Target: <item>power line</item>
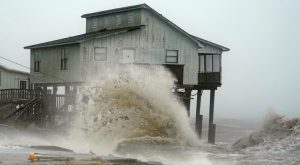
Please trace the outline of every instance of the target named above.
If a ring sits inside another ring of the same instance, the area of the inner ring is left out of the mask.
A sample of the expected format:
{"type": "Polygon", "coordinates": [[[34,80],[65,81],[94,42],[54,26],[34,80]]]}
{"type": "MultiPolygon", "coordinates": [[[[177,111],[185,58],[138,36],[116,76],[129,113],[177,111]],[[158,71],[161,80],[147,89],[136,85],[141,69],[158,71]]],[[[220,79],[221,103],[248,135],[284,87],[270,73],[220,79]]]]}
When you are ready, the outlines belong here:
{"type": "MultiPolygon", "coordinates": [[[[1,56],[0,57],[1,58],[5,60],[20,66],[31,70],[32,71],[33,71],[35,70],[31,68],[24,65],[18,63],[14,61],[1,56]]],[[[62,79],[53,75],[45,73],[40,71],[39,73],[40,73],[49,77],[51,77],[64,82],[66,81],[62,79]]]]}

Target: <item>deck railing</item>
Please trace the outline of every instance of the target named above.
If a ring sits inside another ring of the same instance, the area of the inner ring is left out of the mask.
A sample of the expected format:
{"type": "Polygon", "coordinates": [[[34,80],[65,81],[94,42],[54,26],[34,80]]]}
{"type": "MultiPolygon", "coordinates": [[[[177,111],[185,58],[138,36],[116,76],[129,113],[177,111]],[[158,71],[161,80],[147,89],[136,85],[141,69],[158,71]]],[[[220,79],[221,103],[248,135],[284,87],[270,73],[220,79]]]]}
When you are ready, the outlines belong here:
{"type": "Polygon", "coordinates": [[[2,89],[0,92],[0,103],[11,103],[15,105],[8,116],[5,116],[7,122],[14,123],[19,121],[23,121],[31,123],[42,124],[49,123],[51,122],[55,124],[55,116],[68,116],[74,112],[76,96],[73,93],[61,95],[48,93],[44,91],[36,89],[36,90],[11,89],[2,89]]]}
{"type": "Polygon", "coordinates": [[[219,72],[211,72],[207,73],[198,73],[198,84],[221,84],[221,73],[219,72]]]}
{"type": "Polygon", "coordinates": [[[1,89],[0,92],[0,102],[9,102],[15,100],[30,100],[37,97],[41,95],[41,92],[36,90],[20,89],[1,89]]]}

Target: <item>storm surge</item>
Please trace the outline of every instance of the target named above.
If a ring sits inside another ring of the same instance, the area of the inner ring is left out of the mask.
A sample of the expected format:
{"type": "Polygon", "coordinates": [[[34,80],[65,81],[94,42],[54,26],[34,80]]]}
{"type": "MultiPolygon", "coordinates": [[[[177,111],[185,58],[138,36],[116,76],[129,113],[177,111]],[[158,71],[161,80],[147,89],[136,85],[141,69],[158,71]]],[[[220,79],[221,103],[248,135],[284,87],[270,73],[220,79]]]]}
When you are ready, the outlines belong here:
{"type": "Polygon", "coordinates": [[[233,149],[245,149],[250,151],[260,149],[260,150],[279,151],[285,151],[300,150],[300,118],[289,119],[274,112],[270,112],[267,116],[262,127],[256,131],[255,131],[248,136],[242,138],[237,141],[233,144],[233,149]]]}
{"type": "Polygon", "coordinates": [[[173,94],[172,89],[174,85],[175,78],[164,68],[141,67],[132,65],[132,66],[120,69],[117,68],[111,69],[98,75],[95,81],[85,84],[81,91],[81,96],[79,99],[79,104],[83,110],[77,121],[73,130],[73,134],[83,139],[89,143],[90,148],[96,151],[100,148],[106,148],[115,149],[128,144],[171,144],[191,146],[199,145],[199,141],[190,126],[186,110],[184,106],[179,102],[177,97],[173,94]]]}

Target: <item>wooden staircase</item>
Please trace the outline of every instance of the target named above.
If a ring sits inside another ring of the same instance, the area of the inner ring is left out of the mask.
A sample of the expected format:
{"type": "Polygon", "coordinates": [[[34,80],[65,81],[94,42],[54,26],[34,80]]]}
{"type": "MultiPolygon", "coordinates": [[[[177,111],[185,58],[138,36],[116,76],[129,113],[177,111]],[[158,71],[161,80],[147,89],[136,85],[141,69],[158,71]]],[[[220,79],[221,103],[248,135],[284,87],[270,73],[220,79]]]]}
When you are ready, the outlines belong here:
{"type": "Polygon", "coordinates": [[[45,87],[41,88],[36,88],[35,90],[7,89],[0,89],[0,124],[2,123],[12,125],[28,126],[29,125],[34,124],[39,127],[54,127],[62,124],[71,121],[74,115],[78,112],[79,108],[76,104],[76,92],[73,91],[66,94],[54,94],[46,90],[48,88],[45,87]]]}
{"type": "Polygon", "coordinates": [[[10,124],[14,124],[20,122],[24,123],[25,122],[29,123],[27,122],[34,123],[41,122],[42,107],[41,96],[41,92],[37,91],[38,90],[18,89],[1,89],[0,92],[0,114],[2,121],[0,121],[1,122],[9,123],[10,124]]]}
{"type": "Polygon", "coordinates": [[[20,122],[41,123],[42,121],[42,109],[41,98],[37,97],[28,102],[15,110],[12,114],[9,115],[5,118],[10,124],[11,122],[16,123],[20,122]]]}

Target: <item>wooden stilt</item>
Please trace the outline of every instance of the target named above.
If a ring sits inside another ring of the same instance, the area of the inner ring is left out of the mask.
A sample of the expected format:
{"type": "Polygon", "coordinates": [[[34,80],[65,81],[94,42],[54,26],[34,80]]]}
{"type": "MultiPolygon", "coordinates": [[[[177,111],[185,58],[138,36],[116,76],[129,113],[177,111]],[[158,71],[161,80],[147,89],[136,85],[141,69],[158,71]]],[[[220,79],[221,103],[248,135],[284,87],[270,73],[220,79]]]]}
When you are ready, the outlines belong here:
{"type": "Polygon", "coordinates": [[[199,115],[198,119],[198,123],[197,130],[198,136],[201,140],[202,136],[202,129],[203,115],[199,115]]]}
{"type": "Polygon", "coordinates": [[[213,89],[211,89],[210,94],[210,103],[209,118],[209,122],[208,137],[208,142],[214,144],[215,142],[215,129],[216,125],[214,123],[213,125],[214,113],[214,106],[215,90],[213,89]]]}
{"type": "Polygon", "coordinates": [[[198,90],[200,89],[196,90],[198,91],[197,96],[196,111],[196,119],[195,130],[198,135],[199,138],[201,138],[202,134],[202,115],[200,115],[201,98],[202,94],[202,90],[198,90]]]}

